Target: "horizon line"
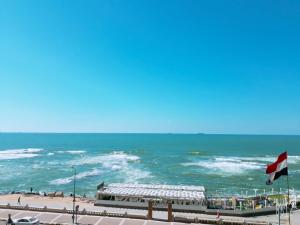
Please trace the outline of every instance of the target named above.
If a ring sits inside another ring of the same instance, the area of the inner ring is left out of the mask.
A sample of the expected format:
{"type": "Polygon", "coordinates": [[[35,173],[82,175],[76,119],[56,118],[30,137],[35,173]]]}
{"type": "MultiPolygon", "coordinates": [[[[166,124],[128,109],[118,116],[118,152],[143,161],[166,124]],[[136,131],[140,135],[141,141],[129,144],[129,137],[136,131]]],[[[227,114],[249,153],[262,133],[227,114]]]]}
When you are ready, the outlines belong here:
{"type": "Polygon", "coordinates": [[[58,131],[60,132],[50,131],[0,131],[0,134],[50,134],[152,134],[173,135],[236,135],[263,136],[300,136],[300,134],[274,134],[268,133],[270,134],[254,133],[216,133],[196,132],[73,132],[75,131],[70,132],[66,131],[64,132],[58,131]]]}

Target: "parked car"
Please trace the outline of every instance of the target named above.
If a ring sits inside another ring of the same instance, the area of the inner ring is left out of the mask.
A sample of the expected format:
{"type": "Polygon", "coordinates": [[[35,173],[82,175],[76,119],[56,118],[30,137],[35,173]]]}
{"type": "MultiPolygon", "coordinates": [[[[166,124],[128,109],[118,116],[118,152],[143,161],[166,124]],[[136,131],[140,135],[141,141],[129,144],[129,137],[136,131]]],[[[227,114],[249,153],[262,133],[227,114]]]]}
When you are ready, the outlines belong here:
{"type": "Polygon", "coordinates": [[[34,217],[24,217],[22,218],[21,218],[13,220],[14,224],[17,225],[39,225],[40,223],[38,219],[34,217]]]}

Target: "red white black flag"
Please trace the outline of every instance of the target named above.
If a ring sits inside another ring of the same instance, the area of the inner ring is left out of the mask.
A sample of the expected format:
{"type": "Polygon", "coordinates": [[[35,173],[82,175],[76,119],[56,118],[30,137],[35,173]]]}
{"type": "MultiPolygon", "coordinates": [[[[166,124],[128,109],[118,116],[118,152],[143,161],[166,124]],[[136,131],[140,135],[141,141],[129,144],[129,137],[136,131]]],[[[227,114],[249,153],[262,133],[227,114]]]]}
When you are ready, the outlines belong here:
{"type": "Polygon", "coordinates": [[[284,152],[278,156],[277,161],[273,163],[268,165],[266,170],[266,174],[269,174],[269,177],[266,183],[268,185],[272,184],[272,183],[282,175],[288,175],[287,152],[284,152]]]}

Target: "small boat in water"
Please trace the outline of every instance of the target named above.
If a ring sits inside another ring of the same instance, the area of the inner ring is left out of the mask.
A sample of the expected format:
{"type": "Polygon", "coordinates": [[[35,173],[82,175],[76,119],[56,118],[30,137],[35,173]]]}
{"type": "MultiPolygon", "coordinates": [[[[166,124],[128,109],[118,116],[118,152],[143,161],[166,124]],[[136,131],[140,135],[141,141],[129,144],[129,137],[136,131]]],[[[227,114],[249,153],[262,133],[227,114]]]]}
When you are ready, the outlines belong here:
{"type": "Polygon", "coordinates": [[[135,208],[146,209],[148,206],[148,202],[152,201],[154,209],[159,210],[166,210],[167,204],[172,203],[173,211],[202,212],[206,209],[205,189],[203,186],[185,185],[163,185],[141,184],[133,184],[113,183],[106,186],[103,184],[99,185],[98,188],[95,205],[102,206],[118,207],[129,208],[135,208]]]}

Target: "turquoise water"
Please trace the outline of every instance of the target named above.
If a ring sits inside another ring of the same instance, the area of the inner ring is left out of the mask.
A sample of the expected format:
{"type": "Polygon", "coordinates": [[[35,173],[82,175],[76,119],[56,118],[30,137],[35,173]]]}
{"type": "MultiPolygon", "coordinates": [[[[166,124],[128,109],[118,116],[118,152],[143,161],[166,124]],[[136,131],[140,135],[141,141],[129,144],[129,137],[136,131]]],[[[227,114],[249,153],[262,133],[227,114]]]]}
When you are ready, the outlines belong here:
{"type": "Polygon", "coordinates": [[[277,155],[285,150],[289,152],[289,170],[291,187],[300,190],[300,136],[266,136],[244,135],[214,135],[192,134],[30,134],[0,133],[0,192],[29,190],[32,186],[34,190],[45,191],[58,191],[72,192],[72,164],[77,168],[77,193],[94,196],[97,184],[102,181],[109,182],[146,183],[200,185],[204,185],[210,194],[221,194],[244,193],[247,189],[249,194],[255,188],[268,191],[286,187],[286,177],[280,178],[273,186],[266,186],[265,182],[267,178],[264,173],[266,164],[270,163],[275,160],[277,155]]]}

